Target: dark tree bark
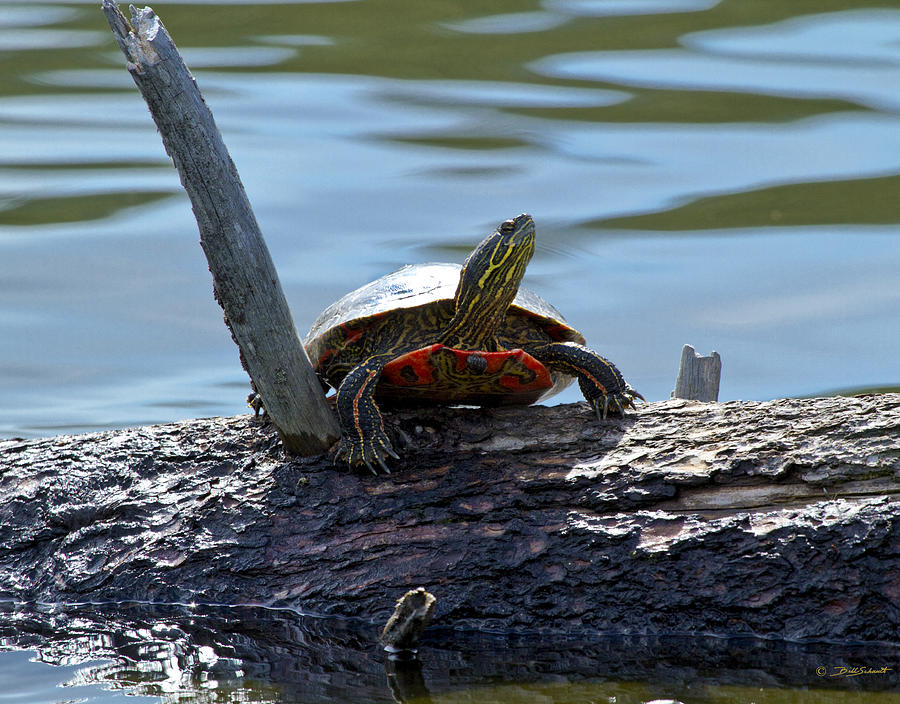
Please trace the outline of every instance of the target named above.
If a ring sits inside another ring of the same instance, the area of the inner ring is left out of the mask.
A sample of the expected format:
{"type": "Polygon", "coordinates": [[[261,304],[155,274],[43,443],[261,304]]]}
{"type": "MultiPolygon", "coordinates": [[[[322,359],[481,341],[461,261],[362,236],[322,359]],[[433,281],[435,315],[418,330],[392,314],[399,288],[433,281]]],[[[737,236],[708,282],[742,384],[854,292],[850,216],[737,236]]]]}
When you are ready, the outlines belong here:
{"type": "Polygon", "coordinates": [[[436,409],[399,411],[387,416],[411,437],[412,445],[391,476],[353,474],[331,467],[326,457],[286,459],[274,431],[248,417],[210,419],[86,435],[0,443],[0,598],[68,602],[91,600],[279,605],[310,612],[387,619],[398,596],[421,585],[438,598],[434,624],[566,632],[754,634],[794,639],[897,640],[900,627],[900,394],[717,404],[672,400],[648,405],[624,418],[598,423],[584,405],[495,410],[436,409]]]}

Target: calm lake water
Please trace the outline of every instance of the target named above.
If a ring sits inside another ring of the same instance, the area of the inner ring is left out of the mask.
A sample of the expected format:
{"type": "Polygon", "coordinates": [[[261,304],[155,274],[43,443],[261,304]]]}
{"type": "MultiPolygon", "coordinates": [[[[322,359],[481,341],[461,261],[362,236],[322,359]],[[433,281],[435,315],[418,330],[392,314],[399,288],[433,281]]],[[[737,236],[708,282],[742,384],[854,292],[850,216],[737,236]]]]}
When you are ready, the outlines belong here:
{"type": "MultiPolygon", "coordinates": [[[[547,298],[650,400],[669,396],[683,343],[724,357],[721,399],[758,399],[900,385],[900,3],[894,1],[534,0],[366,0],[322,3],[160,2],[155,6],[195,73],[235,160],[266,237],[301,334],[326,304],[359,285],[412,261],[458,261],[501,220],[526,210],[537,219],[539,243],[525,284],[547,298]]],[[[0,436],[37,436],[245,411],[246,379],[215,302],[190,205],[96,3],[0,1],[0,385],[0,436]]],[[[575,386],[557,400],[579,400],[575,386]]]]}
{"type": "MultiPolygon", "coordinates": [[[[190,65],[225,137],[266,237],[301,335],[322,308],[345,292],[409,262],[461,260],[499,221],[526,210],[534,215],[540,239],[525,284],[550,300],[651,401],[669,396],[683,343],[723,355],[722,399],[761,399],[900,386],[900,2],[865,0],[377,0],[282,3],[213,1],[153,3],[190,65]]],[[[190,206],[98,6],[99,2],[0,2],[0,437],[31,437],[245,411],[247,381],[213,295],[190,206]]],[[[73,645],[42,626],[31,643],[12,636],[2,642],[17,652],[0,655],[2,702],[125,701],[121,692],[106,691],[113,678],[153,701],[301,701],[276,691],[295,675],[259,670],[249,685],[239,656],[233,663],[197,638],[171,639],[174,656],[139,627],[108,636],[127,649],[87,636],[73,645]],[[180,658],[199,665],[169,690],[135,686],[141,674],[167,682],[180,658]],[[134,664],[135,677],[83,661],[113,656],[134,664]],[[61,682],[87,687],[60,691],[61,682]]],[[[773,677],[776,660],[748,663],[748,674],[722,679],[736,690],[667,690],[666,654],[655,668],[626,672],[619,683],[613,666],[597,667],[605,686],[564,685],[571,672],[563,655],[543,683],[496,691],[458,665],[459,681],[483,688],[442,698],[448,701],[640,702],[679,695],[698,702],[888,702],[876,676],[815,686],[814,678],[773,677]]],[[[370,697],[336,685],[332,701],[370,697]]],[[[556,399],[578,401],[576,387],[556,399]]],[[[592,679],[580,662],[578,682],[592,679]]],[[[798,666],[808,676],[815,657],[798,666]]],[[[391,701],[386,689],[369,698],[391,701]]]]}

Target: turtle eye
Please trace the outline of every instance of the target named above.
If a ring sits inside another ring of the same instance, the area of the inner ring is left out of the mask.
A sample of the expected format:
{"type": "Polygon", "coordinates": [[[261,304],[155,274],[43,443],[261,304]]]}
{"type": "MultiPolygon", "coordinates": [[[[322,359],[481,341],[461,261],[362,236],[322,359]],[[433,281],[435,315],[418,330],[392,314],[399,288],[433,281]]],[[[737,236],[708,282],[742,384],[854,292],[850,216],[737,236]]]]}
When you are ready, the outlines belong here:
{"type": "Polygon", "coordinates": [[[503,222],[500,226],[499,231],[503,234],[508,234],[514,231],[515,227],[515,224],[513,220],[508,220],[503,222]]]}

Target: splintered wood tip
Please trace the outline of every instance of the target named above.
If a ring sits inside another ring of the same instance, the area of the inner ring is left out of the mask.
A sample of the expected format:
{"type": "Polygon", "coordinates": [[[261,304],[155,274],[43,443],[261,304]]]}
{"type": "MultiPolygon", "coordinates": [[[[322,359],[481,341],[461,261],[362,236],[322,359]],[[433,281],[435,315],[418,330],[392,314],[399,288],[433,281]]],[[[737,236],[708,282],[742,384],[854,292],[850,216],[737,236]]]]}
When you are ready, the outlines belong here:
{"type": "Polygon", "coordinates": [[[380,639],[386,650],[393,652],[408,651],[414,651],[418,644],[420,636],[431,620],[437,599],[423,588],[419,587],[404,594],[397,602],[393,613],[384,628],[380,639]]]}

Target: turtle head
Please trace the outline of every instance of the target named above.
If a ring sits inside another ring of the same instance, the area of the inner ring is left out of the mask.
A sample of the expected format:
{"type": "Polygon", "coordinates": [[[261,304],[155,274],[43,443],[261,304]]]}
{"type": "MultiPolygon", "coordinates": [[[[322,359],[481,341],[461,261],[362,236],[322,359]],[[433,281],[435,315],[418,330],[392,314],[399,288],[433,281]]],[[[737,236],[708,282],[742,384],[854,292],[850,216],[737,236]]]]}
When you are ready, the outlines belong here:
{"type": "Polygon", "coordinates": [[[455,314],[441,338],[442,344],[463,349],[484,349],[490,352],[497,348],[495,334],[516,294],[535,248],[535,223],[530,215],[522,214],[500,224],[494,232],[481,242],[469,256],[462,268],[459,284],[455,296],[455,314]]]}

